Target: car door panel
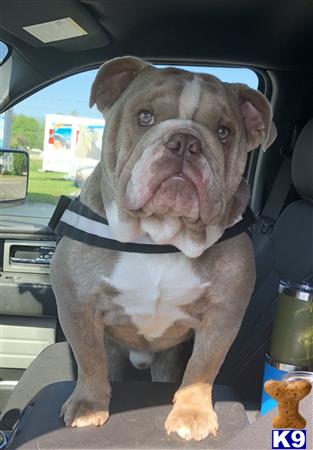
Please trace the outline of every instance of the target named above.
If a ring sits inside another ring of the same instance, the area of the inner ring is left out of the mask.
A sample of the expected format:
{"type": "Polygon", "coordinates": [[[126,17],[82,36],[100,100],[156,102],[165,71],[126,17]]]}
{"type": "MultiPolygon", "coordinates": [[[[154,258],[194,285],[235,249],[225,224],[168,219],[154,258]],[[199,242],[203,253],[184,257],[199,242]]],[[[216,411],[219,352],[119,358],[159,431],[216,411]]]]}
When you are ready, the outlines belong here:
{"type": "Polygon", "coordinates": [[[49,271],[50,261],[55,249],[55,237],[42,223],[28,226],[27,218],[2,216],[2,225],[5,224],[1,231],[1,243],[0,291],[2,300],[0,304],[0,349],[1,369],[6,369],[7,379],[10,372],[18,369],[25,370],[45,347],[56,342],[58,331],[57,311],[55,299],[51,286],[49,271]]]}

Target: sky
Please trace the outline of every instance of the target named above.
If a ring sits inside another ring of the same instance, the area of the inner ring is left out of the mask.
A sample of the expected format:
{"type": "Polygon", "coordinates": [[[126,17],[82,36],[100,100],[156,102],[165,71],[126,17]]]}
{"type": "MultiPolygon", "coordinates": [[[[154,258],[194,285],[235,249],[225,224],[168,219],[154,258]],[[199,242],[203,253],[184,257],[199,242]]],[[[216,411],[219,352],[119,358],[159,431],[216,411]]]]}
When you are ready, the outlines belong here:
{"type": "MultiPolygon", "coordinates": [[[[91,109],[89,107],[89,94],[91,85],[96,75],[97,70],[90,70],[83,73],[74,75],[66,79],[59,81],[48,87],[43,89],[24,100],[14,107],[14,113],[21,113],[32,116],[38,119],[44,120],[45,114],[52,114],[56,113],[65,114],[71,114],[74,110],[77,116],[95,118],[103,118],[95,106],[91,109]]],[[[227,82],[239,82],[244,83],[253,88],[257,88],[258,84],[258,79],[256,75],[252,70],[240,68],[217,68],[213,67],[207,68],[201,67],[181,66],[182,68],[196,72],[201,72],[210,73],[227,82]]]]}
{"type": "Polygon", "coordinates": [[[4,43],[0,41],[0,65],[5,58],[8,53],[8,47],[4,43]]]}

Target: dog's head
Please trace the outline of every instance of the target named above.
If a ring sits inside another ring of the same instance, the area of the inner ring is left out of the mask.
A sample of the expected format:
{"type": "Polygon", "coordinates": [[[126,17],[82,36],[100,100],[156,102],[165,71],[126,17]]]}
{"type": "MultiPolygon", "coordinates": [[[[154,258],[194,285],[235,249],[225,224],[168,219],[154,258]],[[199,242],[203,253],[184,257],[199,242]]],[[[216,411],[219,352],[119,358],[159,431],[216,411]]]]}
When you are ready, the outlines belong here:
{"type": "Polygon", "coordinates": [[[194,73],[174,68],[159,69],[133,56],[113,59],[100,68],[91,90],[90,105],[97,104],[98,109],[105,115],[106,123],[103,141],[102,164],[103,180],[102,193],[108,220],[118,240],[129,241],[146,232],[156,244],[174,244],[189,257],[197,257],[223,234],[224,229],[232,225],[244,210],[249,198],[249,191],[242,179],[248,151],[261,145],[266,149],[276,137],[270,104],[262,94],[241,84],[223,83],[212,75],[194,73]]]}

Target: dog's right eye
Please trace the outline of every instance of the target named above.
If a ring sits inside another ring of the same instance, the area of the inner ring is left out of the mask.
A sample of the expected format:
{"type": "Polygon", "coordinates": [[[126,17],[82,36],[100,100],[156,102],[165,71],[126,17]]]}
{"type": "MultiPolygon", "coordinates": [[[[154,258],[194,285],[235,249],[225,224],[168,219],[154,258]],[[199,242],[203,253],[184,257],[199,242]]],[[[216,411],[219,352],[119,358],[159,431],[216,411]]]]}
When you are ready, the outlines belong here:
{"type": "Polygon", "coordinates": [[[219,126],[216,131],[217,135],[219,139],[222,143],[225,143],[227,139],[228,138],[230,133],[230,129],[227,127],[223,126],[219,126]]]}
{"type": "Polygon", "coordinates": [[[140,126],[146,126],[153,125],[154,123],[154,118],[153,113],[147,110],[141,110],[138,114],[138,122],[140,126]]]}

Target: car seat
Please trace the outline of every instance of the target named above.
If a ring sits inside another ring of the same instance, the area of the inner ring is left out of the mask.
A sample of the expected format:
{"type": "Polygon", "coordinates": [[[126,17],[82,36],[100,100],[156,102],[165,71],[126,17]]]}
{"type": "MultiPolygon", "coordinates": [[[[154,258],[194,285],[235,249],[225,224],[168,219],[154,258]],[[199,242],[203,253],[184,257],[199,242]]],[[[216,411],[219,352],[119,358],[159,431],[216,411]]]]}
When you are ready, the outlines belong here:
{"type": "Polygon", "coordinates": [[[302,130],[297,140],[291,161],[291,175],[293,184],[298,194],[299,198],[287,206],[280,215],[267,239],[259,246],[259,240],[264,238],[256,229],[253,234],[254,246],[261,250],[256,256],[256,269],[257,277],[255,289],[244,318],[242,326],[227,356],[218,376],[217,382],[233,386],[240,394],[243,399],[259,401],[262,389],[262,378],[265,356],[270,346],[271,331],[279,282],[282,279],[299,282],[312,280],[313,274],[313,119],[311,119],[302,130]]]}

